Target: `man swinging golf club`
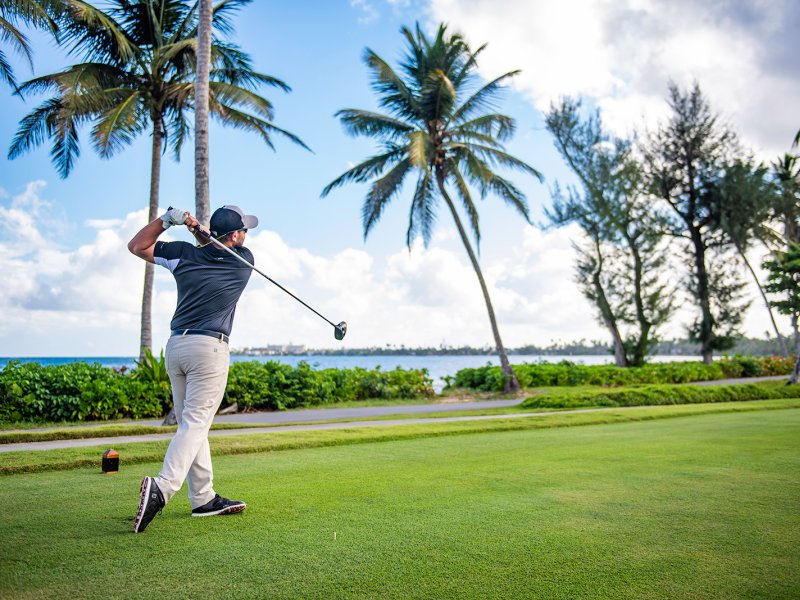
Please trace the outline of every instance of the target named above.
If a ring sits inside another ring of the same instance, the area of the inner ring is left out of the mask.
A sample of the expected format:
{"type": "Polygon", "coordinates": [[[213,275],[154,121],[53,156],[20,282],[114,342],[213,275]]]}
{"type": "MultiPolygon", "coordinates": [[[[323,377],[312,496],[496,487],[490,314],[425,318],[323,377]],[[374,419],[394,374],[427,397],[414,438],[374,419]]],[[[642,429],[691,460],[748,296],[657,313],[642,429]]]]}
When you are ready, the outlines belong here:
{"type": "Polygon", "coordinates": [[[142,532],[186,481],[193,517],[239,513],[247,507],[244,502],[225,498],[214,492],[208,431],[226,390],[229,361],[228,340],[237,303],[250,277],[254,260],[251,252],[243,246],[247,230],[258,226],[258,217],[245,214],[239,207],[227,205],[215,210],[210,221],[211,233],[227,250],[217,247],[193,216],[179,209],[172,209],[140,230],[128,244],[129,250],[138,257],[169,269],[175,278],[178,291],[177,307],[171,323],[172,333],[166,347],[166,366],[170,378],[178,429],[167,450],[161,471],[157,477],[144,477],[141,485],[140,500],[133,528],[134,533],[142,532]],[[184,224],[200,243],[198,247],[186,242],[158,242],[158,236],[171,226],[184,224]]]}

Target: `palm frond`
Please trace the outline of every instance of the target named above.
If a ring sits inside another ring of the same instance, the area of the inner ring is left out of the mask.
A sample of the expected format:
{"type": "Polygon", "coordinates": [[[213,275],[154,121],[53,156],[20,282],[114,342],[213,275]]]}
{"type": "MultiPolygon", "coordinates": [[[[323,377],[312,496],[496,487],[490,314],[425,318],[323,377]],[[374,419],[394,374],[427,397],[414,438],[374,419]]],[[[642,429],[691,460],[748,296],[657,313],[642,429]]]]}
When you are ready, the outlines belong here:
{"type": "Polygon", "coordinates": [[[515,120],[508,116],[495,113],[491,113],[460,123],[449,128],[454,136],[469,136],[475,133],[483,134],[494,141],[493,145],[498,145],[498,142],[507,141],[513,134],[516,128],[515,120]]]}
{"type": "Polygon", "coordinates": [[[429,135],[424,131],[414,131],[408,135],[408,152],[411,163],[414,167],[425,170],[428,170],[433,161],[435,149],[429,135]]]}
{"type": "Polygon", "coordinates": [[[171,147],[175,160],[179,161],[183,145],[187,139],[191,136],[192,129],[185,115],[185,111],[177,109],[178,110],[169,110],[165,115],[165,121],[167,137],[167,142],[171,147]]]}
{"type": "Polygon", "coordinates": [[[403,121],[375,112],[353,109],[344,109],[335,113],[335,117],[339,118],[347,134],[352,136],[363,135],[376,138],[393,140],[406,135],[414,130],[413,126],[403,121]]]}
{"type": "Polygon", "coordinates": [[[139,47],[126,33],[124,28],[112,17],[82,0],[68,0],[66,12],[68,16],[63,19],[61,40],[66,44],[71,43],[70,53],[82,51],[87,61],[107,62],[111,61],[120,64],[125,64],[134,59],[140,52],[139,47]]]}
{"type": "Polygon", "coordinates": [[[173,44],[182,39],[196,39],[196,27],[195,22],[197,15],[198,5],[195,1],[191,6],[187,8],[180,19],[176,20],[175,25],[172,29],[172,34],[168,44],[173,44]]]}
{"type": "Polygon", "coordinates": [[[149,117],[146,110],[142,110],[140,93],[133,90],[110,90],[105,93],[114,98],[110,100],[112,107],[100,114],[92,132],[94,145],[101,157],[108,158],[123,147],[132,143],[135,137],[145,129],[146,121],[149,117]]]}
{"type": "Polygon", "coordinates": [[[197,38],[189,38],[180,40],[160,46],[153,53],[153,60],[157,69],[162,67],[168,63],[173,61],[182,55],[191,55],[193,58],[196,52],[197,38]]]}
{"type": "Polygon", "coordinates": [[[525,196],[513,183],[495,174],[487,183],[488,188],[516,210],[525,218],[526,222],[531,223],[530,219],[529,210],[525,196]]]}
{"type": "Polygon", "coordinates": [[[233,21],[229,18],[233,12],[248,4],[253,0],[223,0],[213,7],[212,20],[212,26],[217,30],[226,35],[230,35],[234,33],[233,21]]]}
{"type": "Polygon", "coordinates": [[[234,44],[228,44],[216,39],[212,42],[211,53],[211,71],[210,76],[211,80],[225,81],[237,85],[242,85],[254,89],[259,85],[265,85],[278,88],[287,93],[291,91],[291,87],[283,81],[275,77],[254,71],[250,57],[234,44]]]}
{"type": "Polygon", "coordinates": [[[33,148],[42,144],[50,136],[50,124],[61,107],[61,101],[57,98],[52,98],[44,102],[21,120],[18,130],[11,143],[8,153],[8,157],[11,161],[33,148]]]}
{"type": "Polygon", "coordinates": [[[386,62],[368,48],[365,52],[364,61],[372,72],[372,87],[380,97],[379,106],[388,109],[397,116],[414,119],[418,117],[418,112],[414,95],[404,82],[386,62]]]}
{"type": "Polygon", "coordinates": [[[461,105],[455,112],[453,116],[453,121],[458,122],[469,117],[477,111],[484,110],[494,109],[496,105],[494,99],[497,93],[501,88],[501,83],[505,80],[517,75],[522,71],[515,70],[506,73],[498,77],[485,85],[476,92],[461,105]]]}
{"type": "Polygon", "coordinates": [[[476,131],[463,131],[455,132],[454,130],[450,130],[450,137],[456,141],[450,141],[445,145],[452,147],[465,147],[470,143],[478,143],[499,149],[503,149],[503,145],[490,135],[481,133],[476,131]]]}
{"type": "Polygon", "coordinates": [[[454,148],[454,161],[459,165],[464,167],[467,176],[473,185],[477,187],[480,193],[481,199],[485,198],[489,190],[488,186],[488,182],[494,177],[494,173],[488,165],[473,153],[459,148],[454,148]]]}
{"type": "Polygon", "coordinates": [[[66,178],[72,170],[75,160],[80,156],[80,150],[78,142],[77,124],[76,119],[68,117],[70,115],[60,115],[56,122],[52,125],[52,131],[53,145],[50,152],[51,158],[62,178],[66,178]]]}
{"type": "Polygon", "coordinates": [[[541,182],[544,178],[541,172],[519,159],[507,153],[492,147],[469,143],[464,144],[469,151],[481,155],[484,160],[488,160],[491,164],[518,170],[522,171],[534,176],[541,182]]]}
{"type": "Polygon", "coordinates": [[[299,137],[265,120],[236,109],[232,106],[223,104],[215,98],[209,98],[209,111],[219,118],[221,124],[226,126],[230,125],[235,128],[250,131],[259,134],[268,147],[274,150],[274,146],[271,139],[272,134],[279,134],[307,150],[312,151],[299,137]]]}
{"type": "Polygon", "coordinates": [[[270,120],[274,118],[274,113],[272,105],[267,99],[260,96],[249,90],[223,82],[215,81],[209,81],[209,95],[214,97],[215,100],[223,105],[233,104],[242,107],[246,107],[253,110],[264,118],[270,120]]]}
{"type": "Polygon", "coordinates": [[[474,235],[477,249],[479,246],[481,237],[479,225],[479,215],[476,207],[472,199],[468,185],[456,163],[452,161],[448,170],[454,182],[463,206],[470,220],[470,226],[474,235]]]}
{"type": "Polygon", "coordinates": [[[13,70],[4,53],[0,49],[0,79],[4,80],[7,84],[13,88],[15,94],[21,94],[13,73],[13,70]]]}
{"type": "Polygon", "coordinates": [[[437,69],[428,75],[422,87],[419,102],[420,115],[425,121],[440,120],[448,121],[456,101],[457,93],[447,74],[442,69],[437,69]]]}
{"type": "Polygon", "coordinates": [[[411,164],[408,159],[404,159],[399,162],[385,175],[374,182],[369,190],[362,209],[362,221],[365,240],[374,225],[378,222],[384,209],[401,188],[404,178],[411,168],[411,164]]]}
{"type": "Polygon", "coordinates": [[[382,154],[373,157],[348,170],[325,187],[321,193],[321,197],[326,197],[332,190],[341,186],[346,183],[353,182],[361,183],[365,182],[373,177],[378,176],[383,172],[387,165],[402,158],[406,153],[406,148],[399,146],[391,145],[388,151],[382,154]]]}
{"type": "Polygon", "coordinates": [[[281,80],[272,76],[245,69],[224,68],[210,70],[210,80],[226,82],[238,86],[244,86],[250,89],[254,89],[260,85],[266,85],[278,88],[285,92],[291,92],[291,87],[281,80]]]}
{"type": "Polygon", "coordinates": [[[188,109],[192,108],[192,102],[194,95],[194,81],[187,82],[175,82],[165,85],[162,89],[162,97],[166,106],[176,110],[188,109]]]}
{"type": "Polygon", "coordinates": [[[434,179],[430,171],[425,170],[420,174],[412,201],[409,217],[409,224],[406,239],[406,243],[409,249],[417,235],[421,233],[425,247],[429,245],[436,222],[435,199],[436,201],[434,179]]]}
{"type": "Polygon", "coordinates": [[[487,44],[484,44],[473,52],[471,52],[468,58],[465,62],[460,72],[454,77],[453,82],[456,88],[460,89],[462,85],[471,74],[477,67],[477,58],[486,48],[487,44]]]}
{"type": "Polygon", "coordinates": [[[49,30],[52,35],[58,35],[58,26],[54,18],[58,18],[63,12],[65,3],[61,0],[4,0],[0,5],[0,12],[4,18],[23,21],[29,25],[37,28],[49,30]]]}
{"type": "Polygon", "coordinates": [[[10,42],[15,48],[17,52],[26,58],[31,68],[33,68],[32,54],[27,36],[26,36],[9,21],[0,14],[0,41],[5,42],[10,42]]]}

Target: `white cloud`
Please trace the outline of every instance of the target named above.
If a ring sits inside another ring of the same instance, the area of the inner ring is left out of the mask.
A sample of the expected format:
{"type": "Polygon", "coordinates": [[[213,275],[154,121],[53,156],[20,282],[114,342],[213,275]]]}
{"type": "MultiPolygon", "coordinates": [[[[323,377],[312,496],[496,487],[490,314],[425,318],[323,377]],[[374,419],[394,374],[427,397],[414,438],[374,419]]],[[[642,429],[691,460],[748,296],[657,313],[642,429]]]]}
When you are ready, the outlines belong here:
{"type": "Polygon", "coordinates": [[[380,16],[378,12],[370,2],[369,0],[350,0],[350,6],[361,11],[361,16],[357,18],[359,24],[365,25],[376,21],[380,16]]]}
{"type": "Polygon", "coordinates": [[[737,128],[746,144],[768,159],[786,151],[798,125],[793,98],[800,96],[800,74],[796,67],[797,46],[796,28],[800,20],[800,5],[792,0],[762,0],[758,2],[696,2],[689,0],[564,0],[560,2],[507,0],[499,4],[490,0],[432,0],[431,17],[463,33],[473,45],[489,44],[479,64],[486,79],[513,69],[523,69],[513,83],[542,111],[561,95],[582,95],[592,98],[602,111],[605,122],[620,134],[643,122],[652,125],[666,114],[667,83],[671,79],[685,87],[697,80],[712,103],[712,107],[737,128]]]}

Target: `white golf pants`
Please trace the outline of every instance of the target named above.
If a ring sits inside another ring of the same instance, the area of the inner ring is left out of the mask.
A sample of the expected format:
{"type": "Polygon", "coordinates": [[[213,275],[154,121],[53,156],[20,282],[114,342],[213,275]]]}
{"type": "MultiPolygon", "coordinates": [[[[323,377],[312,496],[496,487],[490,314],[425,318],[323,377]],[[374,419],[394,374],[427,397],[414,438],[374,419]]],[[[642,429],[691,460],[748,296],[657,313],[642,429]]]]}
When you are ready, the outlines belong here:
{"type": "Polygon", "coordinates": [[[212,465],[208,440],[208,432],[223,397],[226,386],[229,366],[229,348],[226,342],[204,335],[171,336],[167,344],[165,356],[167,370],[171,381],[175,413],[178,424],[178,429],[167,450],[161,471],[155,480],[167,502],[181,488],[183,481],[187,481],[188,493],[192,509],[202,506],[214,498],[212,465]]]}

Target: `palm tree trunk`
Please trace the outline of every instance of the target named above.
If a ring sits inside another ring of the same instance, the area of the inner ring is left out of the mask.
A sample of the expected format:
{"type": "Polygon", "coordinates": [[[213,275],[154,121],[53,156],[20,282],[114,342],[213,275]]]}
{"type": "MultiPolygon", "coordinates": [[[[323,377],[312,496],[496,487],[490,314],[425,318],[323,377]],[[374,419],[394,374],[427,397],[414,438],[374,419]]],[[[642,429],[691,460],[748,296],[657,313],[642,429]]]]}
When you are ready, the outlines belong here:
{"type": "Polygon", "coordinates": [[[742,249],[737,244],[737,250],[751,274],[756,284],[767,309],[774,330],[779,340],[784,356],[789,356],[789,352],[784,339],[777,326],[771,306],[771,305],[759,280],[756,273],[753,268],[742,249]]]}
{"type": "Polygon", "coordinates": [[[452,201],[444,188],[444,173],[437,170],[436,176],[439,189],[454,219],[462,241],[465,247],[480,284],[487,309],[504,379],[504,392],[517,392],[521,387],[512,369],[501,339],[489,293],[477,259],[452,201]]]}
{"type": "Polygon", "coordinates": [[[197,68],[195,90],[195,216],[204,226],[209,226],[210,214],[209,183],[209,146],[208,141],[209,107],[209,82],[212,23],[212,11],[211,0],[199,0],[199,13],[197,51],[197,68]]]}
{"type": "MultiPolygon", "coordinates": [[[[151,167],[150,196],[149,201],[148,224],[158,217],[160,170],[163,140],[161,115],[153,115],[153,133],[151,167]]],[[[145,274],[142,303],[139,360],[143,359],[146,350],[152,350],[152,300],[154,273],[154,264],[147,262],[145,268],[145,274]]]]}

